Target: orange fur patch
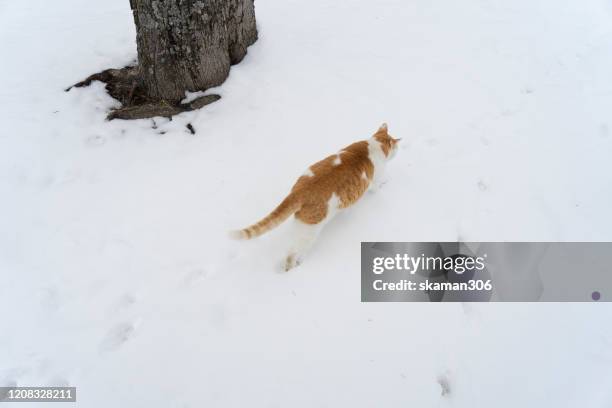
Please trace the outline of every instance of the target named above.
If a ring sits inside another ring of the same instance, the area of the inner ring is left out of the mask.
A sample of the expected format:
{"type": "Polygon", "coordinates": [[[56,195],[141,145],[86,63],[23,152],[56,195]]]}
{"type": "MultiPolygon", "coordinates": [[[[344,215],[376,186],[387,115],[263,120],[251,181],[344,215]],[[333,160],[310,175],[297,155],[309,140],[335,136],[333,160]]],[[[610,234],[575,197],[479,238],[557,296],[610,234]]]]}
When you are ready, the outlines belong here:
{"type": "Polygon", "coordinates": [[[374,167],[368,156],[368,141],[361,141],[352,144],[344,149],[337,155],[330,156],[314,164],[309,168],[313,175],[300,177],[291,190],[291,194],[301,201],[302,205],[295,215],[297,219],[308,224],[316,224],[320,222],[326,217],[328,209],[328,203],[334,193],[339,198],[340,208],[346,208],[358,200],[366,190],[373,175],[374,167]],[[339,155],[341,164],[333,164],[339,155]],[[367,180],[362,177],[363,172],[367,175],[367,180]]]}

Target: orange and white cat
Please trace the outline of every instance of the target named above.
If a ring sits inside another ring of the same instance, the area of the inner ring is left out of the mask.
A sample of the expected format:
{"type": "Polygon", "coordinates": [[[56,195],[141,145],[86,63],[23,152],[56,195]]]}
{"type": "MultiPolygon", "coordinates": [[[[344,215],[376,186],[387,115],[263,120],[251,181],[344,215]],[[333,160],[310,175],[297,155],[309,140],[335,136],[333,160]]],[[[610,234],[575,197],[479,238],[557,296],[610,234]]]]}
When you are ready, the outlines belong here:
{"type": "Polygon", "coordinates": [[[395,139],[389,135],[387,126],[384,122],[370,139],[354,143],[346,147],[336,154],[328,157],[312,165],[296,182],[288,196],[267,216],[260,221],[244,229],[230,232],[234,239],[251,239],[263,234],[279,225],[294,214],[294,237],[292,237],[292,246],[286,258],[285,265],[286,271],[300,264],[304,256],[313,244],[324,225],[340,210],[352,205],[369,189],[376,189],[380,186],[382,174],[387,161],[393,157],[397,150],[397,144],[400,139],[395,139]]]}

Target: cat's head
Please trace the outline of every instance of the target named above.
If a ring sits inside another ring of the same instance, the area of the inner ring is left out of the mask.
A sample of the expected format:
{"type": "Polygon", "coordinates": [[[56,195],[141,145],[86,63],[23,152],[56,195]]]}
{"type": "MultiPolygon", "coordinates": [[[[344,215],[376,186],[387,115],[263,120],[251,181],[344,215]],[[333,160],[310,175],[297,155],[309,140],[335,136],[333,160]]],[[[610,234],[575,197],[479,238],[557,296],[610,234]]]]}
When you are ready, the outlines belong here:
{"type": "Polygon", "coordinates": [[[372,137],[377,141],[378,141],[385,156],[389,160],[393,158],[398,149],[400,138],[396,139],[391,136],[388,132],[388,127],[386,123],[383,123],[372,137]]]}

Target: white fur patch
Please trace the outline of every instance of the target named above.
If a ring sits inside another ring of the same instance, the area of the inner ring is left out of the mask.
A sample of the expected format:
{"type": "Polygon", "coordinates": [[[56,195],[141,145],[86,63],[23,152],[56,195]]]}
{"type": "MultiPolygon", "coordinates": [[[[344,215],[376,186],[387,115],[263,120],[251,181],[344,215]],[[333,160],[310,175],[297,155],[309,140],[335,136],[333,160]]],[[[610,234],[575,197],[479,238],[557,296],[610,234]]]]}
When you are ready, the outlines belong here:
{"type": "Polygon", "coordinates": [[[334,193],[333,193],[328,202],[328,208],[327,215],[324,221],[325,222],[329,221],[330,219],[334,217],[340,208],[341,203],[339,197],[334,193]]]}
{"type": "Polygon", "coordinates": [[[374,174],[376,177],[376,173],[382,170],[386,159],[385,155],[379,142],[372,138],[368,140],[368,156],[374,166],[374,174]]]}
{"type": "Polygon", "coordinates": [[[361,178],[367,181],[369,180],[365,171],[363,172],[362,173],[361,178]]]}
{"type": "Polygon", "coordinates": [[[339,154],[337,154],[333,162],[333,165],[340,165],[341,163],[341,158],[339,154]]]}
{"type": "Polygon", "coordinates": [[[229,237],[232,239],[239,240],[243,240],[248,238],[246,233],[242,230],[234,230],[229,232],[229,237]]]}
{"type": "Polygon", "coordinates": [[[303,174],[304,176],[313,177],[314,175],[314,174],[310,168],[308,168],[303,174]]]}
{"type": "Polygon", "coordinates": [[[368,142],[368,157],[374,166],[374,173],[372,177],[372,183],[376,185],[380,179],[387,159],[378,140],[371,138],[368,142]]]}
{"type": "Polygon", "coordinates": [[[336,193],[332,193],[332,197],[331,195],[329,202],[328,200],[328,208],[334,208],[338,209],[340,206],[340,200],[336,193]]]}

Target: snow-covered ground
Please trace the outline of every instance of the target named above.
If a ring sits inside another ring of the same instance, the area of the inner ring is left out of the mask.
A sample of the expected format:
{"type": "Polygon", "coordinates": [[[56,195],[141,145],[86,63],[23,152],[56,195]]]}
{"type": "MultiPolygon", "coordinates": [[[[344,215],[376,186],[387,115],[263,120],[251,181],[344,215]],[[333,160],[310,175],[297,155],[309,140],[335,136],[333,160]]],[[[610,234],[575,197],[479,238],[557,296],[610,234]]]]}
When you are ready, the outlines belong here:
{"type": "Polygon", "coordinates": [[[78,407],[612,407],[612,307],[607,304],[369,304],[360,303],[360,241],[442,241],[446,240],[595,241],[612,239],[612,1],[606,0],[570,1],[537,0],[403,1],[256,0],[260,39],[218,90],[223,99],[203,110],[167,119],[105,122],[105,114],[115,103],[98,84],[65,93],[63,89],[93,72],[127,64],[136,57],[135,33],[128,1],[1,0],[0,13],[0,385],[69,385],[78,387],[78,407]],[[229,242],[226,231],[256,221],[276,205],[307,166],[355,140],[366,138],[385,120],[394,136],[403,138],[403,148],[389,166],[387,185],[332,221],[304,265],[286,274],[279,272],[287,230],[282,227],[254,242],[229,242]]]}

